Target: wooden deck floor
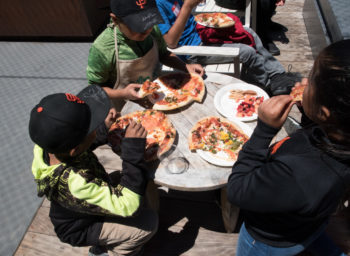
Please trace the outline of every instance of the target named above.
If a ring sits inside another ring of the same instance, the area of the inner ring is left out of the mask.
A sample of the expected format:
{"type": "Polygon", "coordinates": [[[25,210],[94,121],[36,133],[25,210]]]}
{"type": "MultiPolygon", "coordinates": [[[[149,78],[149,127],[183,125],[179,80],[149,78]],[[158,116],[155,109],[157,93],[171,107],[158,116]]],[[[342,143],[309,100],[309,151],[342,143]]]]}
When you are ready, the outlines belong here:
{"type": "MultiPolygon", "coordinates": [[[[173,256],[177,255],[192,256],[213,255],[217,256],[224,255],[235,255],[238,233],[227,234],[224,230],[218,200],[219,200],[218,191],[204,192],[194,192],[190,193],[170,191],[167,192],[160,190],[160,224],[158,233],[145,247],[145,256],[173,256]]],[[[304,0],[287,1],[285,6],[277,9],[277,14],[272,19],[288,28],[287,32],[276,35],[277,44],[281,51],[281,55],[277,57],[287,70],[289,63],[293,66],[293,72],[300,72],[303,76],[307,76],[313,63],[312,55],[306,30],[302,16],[302,11],[304,0]]],[[[16,252],[15,256],[24,255],[46,256],[51,255],[87,255],[88,247],[75,248],[63,243],[56,237],[51,223],[48,218],[49,202],[44,200],[16,252]]],[[[343,249],[350,255],[350,209],[345,209],[332,218],[328,229],[330,234],[343,249]]],[[[293,115],[297,117],[299,113],[294,110],[293,115]]]]}

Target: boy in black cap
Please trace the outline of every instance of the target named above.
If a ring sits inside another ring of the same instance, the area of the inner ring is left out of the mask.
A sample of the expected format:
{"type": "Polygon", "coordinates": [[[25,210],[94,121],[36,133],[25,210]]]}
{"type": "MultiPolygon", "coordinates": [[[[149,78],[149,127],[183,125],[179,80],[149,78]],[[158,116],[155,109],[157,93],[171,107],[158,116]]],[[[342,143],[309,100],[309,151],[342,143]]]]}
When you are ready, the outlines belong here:
{"type": "Polygon", "coordinates": [[[139,88],[144,81],[148,79],[153,80],[159,75],[159,62],[166,65],[185,72],[195,72],[203,76],[203,69],[201,65],[197,64],[186,64],[174,54],[170,53],[157,25],[164,22],[154,0],[111,0],[110,5],[112,13],[110,15],[113,23],[101,33],[91,46],[88,60],[87,75],[90,84],[98,84],[105,87],[107,93],[112,100],[117,110],[121,110],[125,99],[135,100],[139,98],[135,89],[139,88]]]}
{"type": "Polygon", "coordinates": [[[146,186],[146,168],[144,160],[145,137],[147,133],[141,124],[131,123],[127,129],[121,146],[123,163],[122,176],[118,184],[112,175],[108,175],[92,151],[96,147],[107,142],[107,130],[116,117],[110,113],[110,101],[104,90],[100,86],[92,85],[81,91],[77,96],[70,94],[59,93],[46,96],[32,109],[29,124],[29,134],[35,144],[32,171],[38,187],[38,196],[45,196],[51,201],[50,216],[57,235],[61,241],[76,246],[84,246],[91,245],[89,256],[108,250],[117,255],[137,255],[143,244],[149,240],[156,231],[158,223],[157,214],[150,210],[140,207],[146,186]]]}

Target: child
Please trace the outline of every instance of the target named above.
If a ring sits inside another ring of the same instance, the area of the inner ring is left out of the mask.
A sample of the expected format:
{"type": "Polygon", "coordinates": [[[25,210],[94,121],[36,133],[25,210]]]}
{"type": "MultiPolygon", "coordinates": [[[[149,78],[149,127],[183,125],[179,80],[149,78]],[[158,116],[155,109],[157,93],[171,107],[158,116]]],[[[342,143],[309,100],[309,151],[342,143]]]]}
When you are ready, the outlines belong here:
{"type": "Polygon", "coordinates": [[[29,126],[29,134],[35,144],[32,171],[38,187],[38,196],[45,196],[51,201],[50,216],[57,235],[61,241],[76,246],[83,246],[92,245],[89,256],[107,249],[118,255],[136,255],[140,250],[142,245],[150,239],[156,231],[158,223],[157,215],[153,211],[140,207],[146,186],[146,174],[147,170],[143,159],[144,154],[146,131],[141,125],[134,122],[129,125],[121,145],[123,164],[122,176],[119,183],[112,175],[108,175],[92,151],[96,147],[107,142],[107,130],[116,117],[114,112],[109,113],[110,103],[108,96],[100,86],[92,85],[81,91],[77,96],[70,94],[59,93],[46,96],[31,111],[29,126]]]}
{"type": "Polygon", "coordinates": [[[189,72],[196,72],[203,76],[203,69],[201,65],[195,64],[190,65],[183,62],[175,55],[169,52],[157,25],[164,22],[159,13],[154,0],[141,1],[119,0],[111,0],[110,5],[112,13],[110,15],[113,22],[112,26],[105,29],[94,42],[91,47],[88,59],[87,76],[90,84],[98,84],[105,87],[107,93],[112,100],[117,110],[120,111],[124,103],[123,99],[128,99],[135,100],[139,99],[136,90],[147,79],[154,80],[159,74],[159,61],[164,64],[182,71],[189,72]]]}
{"type": "Polygon", "coordinates": [[[308,128],[302,129],[269,148],[270,143],[283,124],[293,104],[291,97],[287,95],[273,97],[262,104],[259,109],[259,117],[258,124],[253,134],[240,153],[237,161],[233,167],[228,183],[228,200],[242,209],[244,220],[240,233],[237,251],[237,256],[262,255],[295,255],[307,248],[316,255],[343,255],[327,236],[325,230],[329,217],[335,210],[350,181],[350,115],[350,40],[345,40],[333,44],[324,49],[317,58],[311,72],[309,83],[306,79],[301,82],[308,85],[304,91],[302,105],[305,113],[315,124],[308,128]]]}
{"type": "MultiPolygon", "coordinates": [[[[220,35],[220,39],[215,45],[219,44],[223,47],[239,47],[239,58],[244,70],[241,75],[241,79],[258,85],[272,95],[288,94],[296,82],[300,81],[299,77],[292,73],[287,73],[281,63],[276,59],[264,48],[260,39],[256,33],[250,28],[239,29],[237,24],[232,28],[218,28],[216,32],[220,35]],[[228,43],[238,30],[242,30],[233,43],[228,43]],[[255,48],[245,44],[251,41],[255,41],[255,48]],[[232,33],[227,35],[227,39],[223,40],[225,33],[232,33]],[[244,40],[247,39],[244,35],[248,35],[251,40],[244,40]]],[[[202,0],[156,0],[158,8],[165,22],[158,25],[161,32],[169,47],[174,48],[185,45],[192,45],[196,46],[204,44],[213,45],[212,33],[203,37],[211,28],[205,28],[198,30],[198,26],[191,12],[202,0]],[[209,42],[205,42],[205,38],[210,38],[209,42]],[[200,37],[200,31],[204,32],[200,37]]],[[[188,56],[187,62],[191,63],[212,64],[233,62],[233,59],[229,57],[207,56],[188,56]]]]}

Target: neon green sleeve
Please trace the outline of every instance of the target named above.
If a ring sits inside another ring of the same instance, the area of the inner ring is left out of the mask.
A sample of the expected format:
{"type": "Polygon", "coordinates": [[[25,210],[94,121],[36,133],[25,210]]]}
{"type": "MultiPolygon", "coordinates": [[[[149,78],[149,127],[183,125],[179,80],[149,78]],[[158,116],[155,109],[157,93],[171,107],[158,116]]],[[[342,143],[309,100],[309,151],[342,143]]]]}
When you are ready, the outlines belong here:
{"type": "Polygon", "coordinates": [[[70,192],[74,197],[78,199],[83,200],[82,206],[86,207],[85,212],[91,208],[102,208],[101,213],[108,213],[114,215],[118,215],[123,217],[132,216],[136,212],[140,205],[141,199],[142,197],[127,188],[123,187],[121,190],[121,195],[117,195],[114,190],[110,188],[106,182],[91,181],[87,182],[81,175],[72,171],[69,176],[68,181],[68,185],[70,192]]]}

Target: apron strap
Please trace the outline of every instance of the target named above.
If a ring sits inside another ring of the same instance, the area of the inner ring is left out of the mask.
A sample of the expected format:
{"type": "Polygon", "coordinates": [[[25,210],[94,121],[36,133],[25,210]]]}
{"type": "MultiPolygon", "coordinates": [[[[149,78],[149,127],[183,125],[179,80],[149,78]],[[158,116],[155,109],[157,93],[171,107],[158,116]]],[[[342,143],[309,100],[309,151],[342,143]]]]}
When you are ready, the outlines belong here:
{"type": "Polygon", "coordinates": [[[117,34],[116,27],[114,24],[114,34],[115,48],[116,64],[116,73],[117,79],[116,77],[116,82],[115,84],[119,85],[120,79],[120,72],[118,63],[119,61],[118,47],[117,42],[117,37],[116,32],[117,34]]]}

